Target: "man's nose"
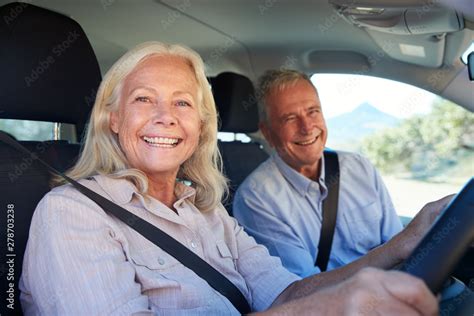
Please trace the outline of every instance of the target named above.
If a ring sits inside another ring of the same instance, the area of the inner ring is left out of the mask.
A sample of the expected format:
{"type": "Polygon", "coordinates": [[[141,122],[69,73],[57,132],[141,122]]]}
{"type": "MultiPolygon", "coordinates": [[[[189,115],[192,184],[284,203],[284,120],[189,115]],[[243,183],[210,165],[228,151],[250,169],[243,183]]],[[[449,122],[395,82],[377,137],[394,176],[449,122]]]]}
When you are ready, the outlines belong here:
{"type": "Polygon", "coordinates": [[[311,120],[309,118],[305,117],[301,117],[300,120],[300,132],[303,134],[309,134],[311,131],[313,124],[311,120]]]}

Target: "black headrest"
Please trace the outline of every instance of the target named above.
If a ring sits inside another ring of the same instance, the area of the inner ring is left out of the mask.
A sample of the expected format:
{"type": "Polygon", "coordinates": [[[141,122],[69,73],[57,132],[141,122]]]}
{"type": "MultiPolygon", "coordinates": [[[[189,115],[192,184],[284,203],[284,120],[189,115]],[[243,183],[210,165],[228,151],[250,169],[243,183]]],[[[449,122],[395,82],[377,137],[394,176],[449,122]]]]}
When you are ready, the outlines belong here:
{"type": "Polygon", "coordinates": [[[80,25],[67,16],[28,4],[15,2],[0,7],[0,117],[5,118],[58,122],[75,124],[79,135],[81,134],[95,99],[96,91],[101,79],[100,69],[94,52],[85,34],[80,25]]]}
{"type": "Polygon", "coordinates": [[[221,121],[220,131],[226,132],[243,133],[250,133],[258,130],[258,115],[257,100],[255,94],[255,90],[251,81],[247,77],[233,73],[227,72],[219,74],[217,77],[211,79],[212,90],[221,121]]]}

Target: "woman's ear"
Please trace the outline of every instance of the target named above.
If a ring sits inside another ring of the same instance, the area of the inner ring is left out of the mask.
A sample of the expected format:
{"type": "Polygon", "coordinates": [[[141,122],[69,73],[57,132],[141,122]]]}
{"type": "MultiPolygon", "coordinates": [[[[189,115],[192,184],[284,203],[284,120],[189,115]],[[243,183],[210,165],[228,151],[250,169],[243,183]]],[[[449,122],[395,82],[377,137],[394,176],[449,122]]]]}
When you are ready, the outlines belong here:
{"type": "Polygon", "coordinates": [[[118,117],[118,112],[116,111],[114,111],[109,114],[109,126],[112,131],[116,134],[118,134],[119,130],[118,117]]]}

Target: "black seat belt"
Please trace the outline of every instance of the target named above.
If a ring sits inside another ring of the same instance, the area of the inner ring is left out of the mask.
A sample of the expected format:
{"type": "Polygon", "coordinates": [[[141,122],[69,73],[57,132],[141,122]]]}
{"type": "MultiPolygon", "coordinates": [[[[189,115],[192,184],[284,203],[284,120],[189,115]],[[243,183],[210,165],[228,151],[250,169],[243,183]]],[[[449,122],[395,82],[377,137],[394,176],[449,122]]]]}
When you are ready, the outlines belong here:
{"type": "Polygon", "coordinates": [[[340,174],[338,156],[335,151],[324,150],[325,177],[325,181],[328,191],[328,195],[323,201],[322,224],[318,249],[318,253],[315,265],[319,267],[322,272],[326,271],[328,263],[332,245],[336,222],[338,205],[340,174]]]}
{"type": "Polygon", "coordinates": [[[24,153],[32,158],[37,160],[52,172],[61,176],[74,186],[78,190],[100,206],[104,211],[108,212],[118,218],[147,239],[172,256],[207,282],[213,288],[227,298],[241,314],[245,314],[250,313],[250,308],[246,299],[239,289],[222,274],[201,258],[179,242],[155,226],[86,187],[57,170],[41,159],[36,154],[32,153],[16,141],[0,132],[0,140],[11,146],[17,150],[24,153]]]}

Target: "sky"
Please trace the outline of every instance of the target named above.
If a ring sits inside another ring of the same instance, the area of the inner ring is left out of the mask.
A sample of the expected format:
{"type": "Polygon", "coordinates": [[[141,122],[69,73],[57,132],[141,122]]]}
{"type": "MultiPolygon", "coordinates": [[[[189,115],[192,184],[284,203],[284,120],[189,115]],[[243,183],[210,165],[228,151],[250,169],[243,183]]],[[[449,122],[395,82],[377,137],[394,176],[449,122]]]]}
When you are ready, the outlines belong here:
{"type": "Polygon", "coordinates": [[[382,111],[398,118],[407,118],[417,114],[424,114],[429,112],[433,101],[437,98],[434,94],[416,87],[390,80],[374,77],[358,75],[336,74],[316,74],[311,77],[312,82],[317,87],[322,105],[324,115],[326,119],[351,111],[362,103],[367,102],[382,111]]]}

